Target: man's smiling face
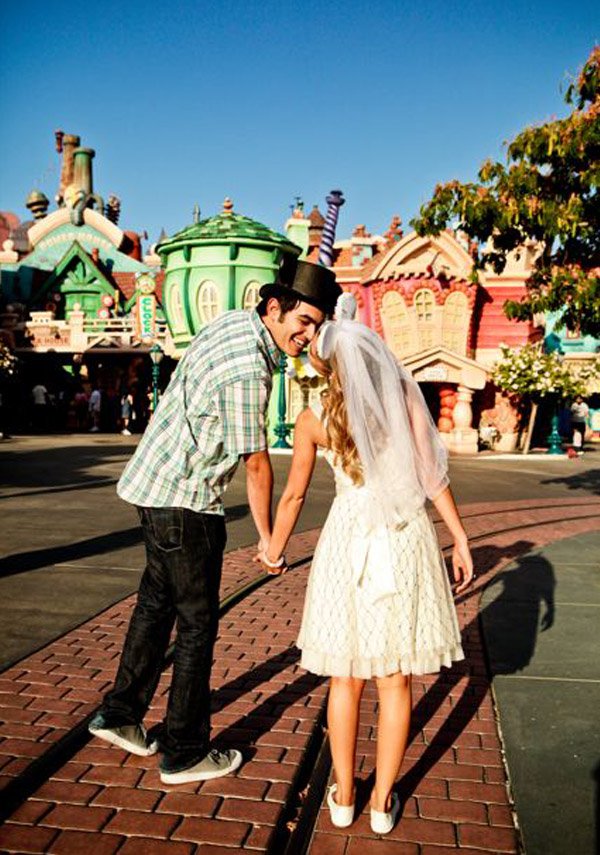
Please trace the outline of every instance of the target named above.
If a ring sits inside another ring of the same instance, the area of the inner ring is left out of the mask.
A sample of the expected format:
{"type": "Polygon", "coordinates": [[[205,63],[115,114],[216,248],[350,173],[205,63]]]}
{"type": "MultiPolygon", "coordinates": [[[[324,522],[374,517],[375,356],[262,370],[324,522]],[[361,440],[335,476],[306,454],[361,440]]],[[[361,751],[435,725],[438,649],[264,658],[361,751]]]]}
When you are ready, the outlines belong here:
{"type": "Polygon", "coordinates": [[[312,340],[323,321],[325,316],[321,310],[306,302],[300,302],[290,311],[282,314],[278,301],[272,297],[267,308],[267,313],[263,319],[273,338],[278,348],[291,357],[298,357],[312,340]]]}

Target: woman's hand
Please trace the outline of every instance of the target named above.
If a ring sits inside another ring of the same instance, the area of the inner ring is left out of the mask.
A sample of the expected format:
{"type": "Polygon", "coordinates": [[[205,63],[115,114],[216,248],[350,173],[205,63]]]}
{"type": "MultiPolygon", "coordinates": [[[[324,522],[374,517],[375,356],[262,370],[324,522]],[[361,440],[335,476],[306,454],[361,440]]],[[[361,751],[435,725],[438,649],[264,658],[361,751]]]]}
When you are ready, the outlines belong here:
{"type": "Polygon", "coordinates": [[[454,593],[459,594],[468,588],[474,577],[473,561],[468,543],[466,539],[455,540],[452,555],[452,569],[454,581],[454,593]]]}
{"type": "Polygon", "coordinates": [[[269,575],[276,575],[276,576],[284,574],[288,569],[287,561],[283,555],[276,560],[274,560],[267,556],[266,549],[258,554],[257,559],[261,564],[264,571],[269,575]]]}

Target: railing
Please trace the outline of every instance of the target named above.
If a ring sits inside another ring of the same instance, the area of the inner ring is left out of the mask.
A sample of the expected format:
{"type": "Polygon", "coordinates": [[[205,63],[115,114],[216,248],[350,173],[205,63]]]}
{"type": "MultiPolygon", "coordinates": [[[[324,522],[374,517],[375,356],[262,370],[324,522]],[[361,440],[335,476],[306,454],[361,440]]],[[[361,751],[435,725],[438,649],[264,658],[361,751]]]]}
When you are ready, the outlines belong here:
{"type": "MultiPolygon", "coordinates": [[[[56,320],[51,312],[31,312],[31,319],[24,323],[14,325],[12,332],[23,331],[30,344],[27,348],[15,348],[20,349],[43,351],[53,350],[65,352],[83,352],[106,340],[121,348],[129,348],[141,344],[136,334],[135,318],[128,317],[89,318],[82,316],[65,320],[56,320]]],[[[172,348],[166,321],[156,319],[154,338],[143,343],[148,345],[158,341],[166,352],[170,353],[172,348]]]]}

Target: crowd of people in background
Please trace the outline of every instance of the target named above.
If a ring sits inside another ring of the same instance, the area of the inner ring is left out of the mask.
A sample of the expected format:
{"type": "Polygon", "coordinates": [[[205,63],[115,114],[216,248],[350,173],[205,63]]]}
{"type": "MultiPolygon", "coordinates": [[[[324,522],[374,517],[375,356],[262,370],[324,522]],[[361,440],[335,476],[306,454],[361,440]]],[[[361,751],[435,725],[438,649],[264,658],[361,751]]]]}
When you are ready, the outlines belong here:
{"type": "Polygon", "coordinates": [[[85,383],[76,385],[71,390],[54,388],[49,384],[39,381],[30,390],[28,397],[11,395],[0,391],[0,438],[8,438],[14,433],[28,433],[93,432],[120,433],[126,436],[143,432],[151,414],[152,400],[151,390],[134,386],[117,389],[104,387],[100,384],[85,383]]]}
{"type": "MultiPolygon", "coordinates": [[[[77,382],[69,390],[65,387],[55,387],[50,383],[39,380],[30,389],[29,396],[17,398],[6,389],[0,389],[0,439],[9,437],[14,433],[92,432],[119,433],[125,436],[143,432],[151,416],[153,399],[151,387],[139,383],[123,384],[119,388],[85,380],[77,382]]],[[[563,408],[560,414],[560,433],[566,441],[572,443],[574,452],[580,453],[584,452],[586,433],[590,432],[590,408],[581,395],[563,408]]]]}

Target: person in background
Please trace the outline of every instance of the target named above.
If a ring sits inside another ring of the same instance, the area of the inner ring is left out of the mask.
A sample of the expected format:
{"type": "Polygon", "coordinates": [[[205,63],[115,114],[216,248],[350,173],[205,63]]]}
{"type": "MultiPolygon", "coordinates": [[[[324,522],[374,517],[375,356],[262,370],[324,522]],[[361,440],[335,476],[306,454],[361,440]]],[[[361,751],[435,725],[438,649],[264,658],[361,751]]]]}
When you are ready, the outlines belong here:
{"type": "Polygon", "coordinates": [[[49,396],[47,388],[44,384],[40,382],[35,385],[32,390],[33,416],[33,428],[37,433],[41,433],[48,429],[49,396]]]}
{"type": "Polygon", "coordinates": [[[589,408],[582,395],[577,395],[571,406],[571,422],[573,433],[573,445],[577,452],[582,454],[584,449],[585,435],[587,428],[587,422],[589,415],[589,408]]]}
{"type": "Polygon", "coordinates": [[[133,396],[129,390],[125,390],[122,395],[120,403],[121,409],[121,421],[122,427],[121,434],[127,436],[131,436],[131,433],[129,429],[129,425],[133,415],[133,396]]]}
{"type": "Polygon", "coordinates": [[[87,394],[83,387],[79,387],[74,396],[73,400],[77,430],[82,431],[87,428],[89,409],[89,399],[87,394]]]}
{"type": "Polygon", "coordinates": [[[102,393],[100,388],[95,384],[90,395],[88,404],[91,423],[90,432],[98,432],[100,429],[100,424],[102,401],[102,393]]]}

